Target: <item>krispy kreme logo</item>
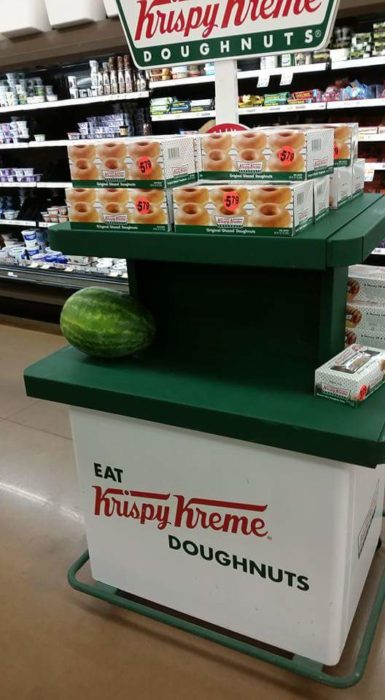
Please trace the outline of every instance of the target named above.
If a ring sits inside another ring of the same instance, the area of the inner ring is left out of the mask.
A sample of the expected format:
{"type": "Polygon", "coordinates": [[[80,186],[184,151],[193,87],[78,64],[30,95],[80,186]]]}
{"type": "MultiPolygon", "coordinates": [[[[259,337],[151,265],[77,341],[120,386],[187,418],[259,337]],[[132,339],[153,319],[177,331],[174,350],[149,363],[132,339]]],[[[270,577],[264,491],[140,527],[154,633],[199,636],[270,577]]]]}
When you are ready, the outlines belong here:
{"type": "Polygon", "coordinates": [[[152,523],[160,530],[164,530],[168,527],[207,530],[265,538],[268,534],[265,521],[262,515],[267,509],[267,504],[263,505],[202,498],[187,498],[182,495],[178,494],[147,492],[117,488],[103,488],[98,485],[94,485],[94,515],[98,517],[114,517],[137,521],[141,525],[152,523]]]}
{"type": "Polygon", "coordinates": [[[203,61],[229,57],[236,57],[319,48],[326,44],[332,29],[339,0],[117,0],[120,17],[135,60],[140,66],[164,65],[191,59],[203,61]]]}

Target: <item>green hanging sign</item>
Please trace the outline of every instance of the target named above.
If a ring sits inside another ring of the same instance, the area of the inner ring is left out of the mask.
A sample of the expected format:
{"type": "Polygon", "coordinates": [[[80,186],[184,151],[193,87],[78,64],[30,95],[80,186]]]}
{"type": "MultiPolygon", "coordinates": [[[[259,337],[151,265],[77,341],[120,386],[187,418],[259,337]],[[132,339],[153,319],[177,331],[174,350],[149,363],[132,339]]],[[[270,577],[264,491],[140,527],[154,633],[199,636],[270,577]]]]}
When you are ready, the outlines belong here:
{"type": "Polygon", "coordinates": [[[189,63],[204,62],[230,58],[239,59],[261,55],[320,50],[328,44],[340,0],[116,0],[121,20],[136,65],[142,69],[189,63]]]}

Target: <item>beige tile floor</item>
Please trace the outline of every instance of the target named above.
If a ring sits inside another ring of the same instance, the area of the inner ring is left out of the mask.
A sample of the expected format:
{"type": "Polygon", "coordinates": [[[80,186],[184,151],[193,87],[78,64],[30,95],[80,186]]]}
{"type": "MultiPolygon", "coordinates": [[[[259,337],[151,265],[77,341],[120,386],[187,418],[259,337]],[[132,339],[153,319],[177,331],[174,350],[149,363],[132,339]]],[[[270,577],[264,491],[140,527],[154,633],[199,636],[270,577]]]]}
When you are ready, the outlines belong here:
{"type": "MultiPolygon", "coordinates": [[[[84,530],[79,507],[73,454],[66,408],[30,399],[24,393],[22,373],[24,367],[63,345],[61,338],[56,334],[11,326],[0,318],[0,700],[109,700],[114,697],[147,700],[334,700],[341,697],[350,700],[379,700],[385,696],[385,612],[382,617],[364,680],[355,688],[344,691],[335,691],[145,619],[76,593],[66,584],[66,569],[85,548],[84,530]]],[[[351,641],[352,648],[360,626],[358,622],[351,641]]],[[[385,563],[385,552],[380,555],[378,566],[385,563]]],[[[348,662],[352,652],[350,648],[346,656],[348,662]]],[[[360,611],[365,615],[365,603],[360,611]]]]}

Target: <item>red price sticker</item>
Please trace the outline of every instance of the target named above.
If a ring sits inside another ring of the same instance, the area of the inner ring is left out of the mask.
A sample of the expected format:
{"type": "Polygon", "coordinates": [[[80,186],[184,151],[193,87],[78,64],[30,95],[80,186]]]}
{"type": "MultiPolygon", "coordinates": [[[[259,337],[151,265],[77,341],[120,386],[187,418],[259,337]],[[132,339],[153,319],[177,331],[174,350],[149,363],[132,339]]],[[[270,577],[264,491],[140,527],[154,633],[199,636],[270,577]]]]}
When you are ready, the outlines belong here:
{"type": "Polygon", "coordinates": [[[277,156],[281,163],[284,167],[290,166],[294,160],[295,156],[295,151],[293,147],[289,146],[285,146],[278,151],[277,156]]]}
{"type": "Polygon", "coordinates": [[[150,175],[153,169],[153,164],[151,160],[148,156],[141,156],[137,161],[137,163],[138,169],[142,175],[150,175]]]}
{"type": "Polygon", "coordinates": [[[223,198],[223,204],[224,208],[228,211],[233,212],[239,207],[240,199],[239,194],[234,190],[232,191],[228,191],[224,193],[223,198]]]}
{"type": "Polygon", "coordinates": [[[339,157],[340,152],[340,148],[338,144],[336,142],[334,145],[334,159],[338,159],[339,157]]]}
{"type": "Polygon", "coordinates": [[[143,215],[150,213],[151,208],[150,201],[147,199],[143,197],[138,197],[135,201],[135,206],[138,213],[138,214],[143,215]]]}

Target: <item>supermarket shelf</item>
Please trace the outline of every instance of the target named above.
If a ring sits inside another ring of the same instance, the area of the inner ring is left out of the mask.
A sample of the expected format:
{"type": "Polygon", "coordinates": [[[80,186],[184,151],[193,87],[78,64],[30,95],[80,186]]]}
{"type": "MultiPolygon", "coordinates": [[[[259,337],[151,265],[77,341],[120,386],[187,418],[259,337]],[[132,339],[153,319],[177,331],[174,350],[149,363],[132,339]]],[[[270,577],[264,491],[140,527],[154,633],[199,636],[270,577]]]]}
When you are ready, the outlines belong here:
{"type": "Polygon", "coordinates": [[[4,219],[0,219],[0,225],[11,226],[15,226],[36,227],[36,222],[27,220],[22,220],[16,219],[10,220],[4,219]]]}
{"type": "Polygon", "coordinates": [[[38,222],[38,227],[41,228],[49,228],[55,225],[54,223],[48,222],[38,222]]]}
{"type": "Polygon", "coordinates": [[[313,395],[314,373],[314,362],[293,357],[271,356],[245,369],[236,361],[224,371],[213,374],[196,354],[180,356],[164,351],[155,344],[139,358],[122,358],[119,362],[109,363],[90,357],[71,347],[64,348],[28,367],[23,374],[28,396],[95,410],[196,430],[346,462],[372,467],[383,463],[385,458],[384,415],[384,390],[379,390],[359,407],[359,421],[356,412],[340,402],[322,399],[313,395]]]}
{"type": "Polygon", "coordinates": [[[16,143],[4,144],[0,144],[0,150],[5,150],[24,149],[29,148],[29,142],[20,142],[16,143]]]}
{"type": "Polygon", "coordinates": [[[182,79],[175,79],[156,81],[152,81],[148,84],[150,89],[157,89],[161,88],[174,87],[186,85],[199,85],[205,83],[211,83],[215,81],[215,76],[213,75],[207,76],[189,77],[182,79]]]}
{"type": "Polygon", "coordinates": [[[385,141],[385,132],[381,133],[375,134],[363,134],[359,135],[359,142],[381,142],[385,141]]]}
{"type": "Polygon", "coordinates": [[[385,56],[380,57],[372,57],[360,59],[353,59],[346,61],[335,61],[331,63],[331,70],[343,70],[356,68],[363,67],[369,67],[379,65],[385,65],[385,56]]]}
{"type": "Polygon", "coordinates": [[[371,171],[375,170],[377,171],[381,170],[385,170],[385,162],[383,163],[366,162],[365,165],[366,170],[371,171]]]}
{"type": "Polygon", "coordinates": [[[180,113],[173,114],[169,113],[162,115],[155,115],[151,117],[152,122],[169,121],[188,119],[202,119],[215,118],[215,113],[214,109],[209,111],[195,112],[186,112],[179,114],[180,113]]]}
{"type": "Polygon", "coordinates": [[[49,188],[64,188],[71,187],[72,183],[70,182],[17,182],[0,182],[0,188],[38,188],[42,189],[49,188]]]}
{"type": "Polygon", "coordinates": [[[37,183],[35,182],[0,182],[0,188],[36,188],[37,183]]]}
{"type": "Polygon", "coordinates": [[[65,147],[70,143],[73,141],[62,139],[60,140],[49,140],[40,142],[34,141],[30,141],[27,145],[27,147],[32,148],[36,148],[57,147],[61,146],[65,147]]]}
{"type": "Polygon", "coordinates": [[[331,212],[328,217],[302,231],[294,237],[282,238],[271,236],[218,234],[129,232],[109,230],[108,235],[103,231],[80,230],[68,223],[54,226],[50,231],[50,240],[52,247],[69,254],[102,257],[128,258],[132,260],[159,260],[171,262],[179,262],[283,268],[324,269],[330,266],[354,264],[365,259],[372,249],[384,238],[385,198],[377,194],[368,194],[358,197],[338,211],[331,212]]]}
{"type": "Polygon", "coordinates": [[[354,108],[385,107],[385,98],[378,98],[376,99],[363,99],[339,101],[327,102],[327,110],[334,110],[339,109],[354,108]]]}
{"type": "Polygon", "coordinates": [[[91,105],[102,102],[111,102],[149,98],[149,91],[127,93],[116,95],[107,95],[103,96],[72,99],[59,100],[52,102],[44,102],[6,107],[0,107],[0,113],[7,113],[22,112],[40,109],[44,109],[86,105],[91,105]]]}
{"type": "Polygon", "coordinates": [[[325,63],[316,63],[299,66],[281,67],[272,69],[262,69],[247,71],[242,71],[238,72],[238,79],[245,79],[258,78],[261,76],[278,76],[283,74],[281,73],[306,73],[321,72],[326,70],[327,64],[325,63]]]}
{"type": "MultiPolygon", "coordinates": [[[[325,63],[318,63],[301,66],[283,67],[272,69],[259,69],[247,71],[238,71],[238,80],[258,78],[265,75],[274,76],[278,76],[285,72],[298,73],[307,73],[325,71],[327,64],[325,63]]],[[[150,89],[159,89],[189,85],[197,85],[205,83],[211,83],[215,81],[215,76],[201,76],[197,77],[190,77],[182,79],[155,81],[150,82],[149,85],[150,89]]]]}
{"type": "Polygon", "coordinates": [[[112,288],[127,289],[127,280],[122,278],[118,279],[109,277],[105,275],[76,273],[56,270],[44,270],[12,265],[0,265],[0,279],[6,279],[10,281],[21,282],[26,282],[43,285],[74,289],[79,289],[88,286],[108,286],[112,288]]]}
{"type": "Polygon", "coordinates": [[[269,107],[259,106],[239,109],[239,115],[249,115],[267,113],[284,113],[308,111],[322,111],[326,109],[326,103],[313,103],[309,104],[291,104],[268,106],[269,107]]]}
{"type": "Polygon", "coordinates": [[[41,189],[52,188],[67,188],[72,186],[72,182],[38,182],[37,184],[36,182],[36,187],[41,189]]]}

